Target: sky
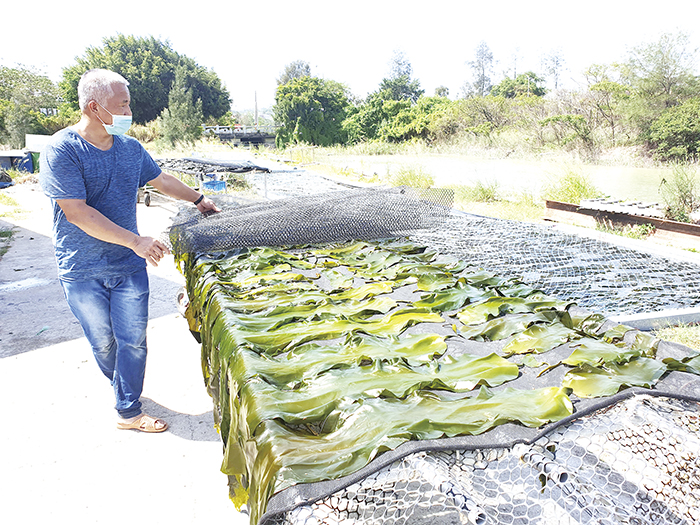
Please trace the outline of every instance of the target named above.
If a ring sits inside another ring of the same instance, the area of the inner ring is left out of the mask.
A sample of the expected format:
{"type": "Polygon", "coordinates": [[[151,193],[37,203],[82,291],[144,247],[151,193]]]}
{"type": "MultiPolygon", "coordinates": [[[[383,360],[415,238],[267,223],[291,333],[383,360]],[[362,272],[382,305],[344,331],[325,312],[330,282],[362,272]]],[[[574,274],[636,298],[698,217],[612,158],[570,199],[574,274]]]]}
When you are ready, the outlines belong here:
{"type": "Polygon", "coordinates": [[[394,52],[401,52],[412,65],[414,77],[429,96],[440,86],[448,87],[451,99],[459,96],[465,83],[473,79],[467,62],[474,60],[477,46],[484,41],[493,53],[495,84],[509,71],[542,73],[541,57],[556,52],[564,58],[565,68],[559,86],[572,89],[582,86],[582,72],[593,64],[607,64],[624,59],[632,47],[657,41],[662,33],[688,33],[694,47],[700,47],[700,32],[696,28],[700,13],[700,2],[677,0],[658,2],[615,0],[563,1],[559,0],[474,2],[469,0],[408,1],[356,0],[349,2],[310,0],[205,0],[193,3],[152,0],[110,2],[39,0],[25,0],[3,7],[0,49],[0,65],[33,67],[58,82],[64,68],[74,65],[77,57],[84,57],[87,47],[101,47],[104,39],[121,34],[157,38],[218,75],[231,94],[234,111],[254,109],[256,101],[260,110],[273,106],[277,79],[288,64],[299,59],[310,63],[312,75],[344,83],[355,97],[364,97],[377,89],[382,79],[387,77],[394,52]]]}

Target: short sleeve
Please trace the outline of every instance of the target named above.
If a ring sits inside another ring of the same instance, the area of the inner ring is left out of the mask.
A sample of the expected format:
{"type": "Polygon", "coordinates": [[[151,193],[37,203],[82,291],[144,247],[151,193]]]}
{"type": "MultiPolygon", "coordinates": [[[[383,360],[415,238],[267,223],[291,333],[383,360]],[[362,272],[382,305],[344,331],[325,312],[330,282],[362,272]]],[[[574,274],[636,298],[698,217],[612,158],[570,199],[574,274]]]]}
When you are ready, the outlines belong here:
{"type": "Polygon", "coordinates": [[[146,184],[160,175],[162,170],[148,152],[139,144],[142,150],[142,162],[141,173],[139,183],[139,187],[145,186],[146,184]]]}
{"type": "Polygon", "coordinates": [[[83,168],[77,153],[70,143],[65,134],[58,132],[43,151],[40,166],[40,172],[39,179],[42,190],[48,197],[56,200],[63,199],[86,199],[87,194],[83,174],[83,168]]]}

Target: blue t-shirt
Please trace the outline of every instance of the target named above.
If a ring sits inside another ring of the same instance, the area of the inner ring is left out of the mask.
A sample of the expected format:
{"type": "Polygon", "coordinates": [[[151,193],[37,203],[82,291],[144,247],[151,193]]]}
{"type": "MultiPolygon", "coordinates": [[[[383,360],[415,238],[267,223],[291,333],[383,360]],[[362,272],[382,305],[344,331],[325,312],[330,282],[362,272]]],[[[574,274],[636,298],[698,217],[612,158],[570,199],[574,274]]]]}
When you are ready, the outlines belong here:
{"type": "Polygon", "coordinates": [[[160,175],[161,169],[136,139],[126,136],[114,136],[114,144],[108,151],[103,151],[86,141],[74,130],[67,128],[56,133],[43,152],[40,165],[40,184],[45,194],[53,201],[53,240],[60,279],[70,281],[90,280],[130,275],[146,268],[146,261],[130,249],[116,244],[105,242],[90,236],[68,221],[56,200],[61,199],[79,199],[96,209],[114,223],[137,234],[136,208],[139,188],[160,175]]]}

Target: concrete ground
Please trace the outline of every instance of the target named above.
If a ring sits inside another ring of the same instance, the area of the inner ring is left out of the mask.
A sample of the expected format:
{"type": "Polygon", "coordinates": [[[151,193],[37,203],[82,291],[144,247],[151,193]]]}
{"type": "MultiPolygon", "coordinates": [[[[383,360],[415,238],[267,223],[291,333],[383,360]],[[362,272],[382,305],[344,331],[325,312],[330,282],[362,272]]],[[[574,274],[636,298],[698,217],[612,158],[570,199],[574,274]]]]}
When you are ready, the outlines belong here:
{"type": "MultiPolygon", "coordinates": [[[[57,280],[50,235],[51,212],[49,203],[36,184],[22,184],[0,191],[16,200],[27,213],[0,219],[0,229],[15,229],[8,252],[0,259],[0,478],[0,524],[42,524],[59,522],[100,524],[135,523],[248,523],[248,516],[238,512],[228,498],[227,478],[219,471],[223,448],[213,422],[212,403],[203,385],[198,345],[188,331],[186,322],[177,312],[175,295],[184,282],[169,255],[157,268],[149,267],[151,286],[151,318],[148,331],[149,355],[143,399],[146,412],[167,420],[171,428],[161,435],[117,430],[112,389],[96,365],[82,331],[68,309],[57,280]]],[[[138,214],[141,234],[159,235],[176,209],[170,202],[156,202],[149,207],[139,204],[138,214]]]]}

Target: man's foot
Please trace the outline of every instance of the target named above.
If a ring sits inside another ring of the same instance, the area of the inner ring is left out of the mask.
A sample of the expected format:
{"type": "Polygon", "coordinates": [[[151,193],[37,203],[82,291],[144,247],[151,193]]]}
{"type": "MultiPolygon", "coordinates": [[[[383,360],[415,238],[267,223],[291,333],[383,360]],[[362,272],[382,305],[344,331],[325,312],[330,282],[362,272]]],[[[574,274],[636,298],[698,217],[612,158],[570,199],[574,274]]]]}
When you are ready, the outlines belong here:
{"type": "Polygon", "coordinates": [[[148,433],[158,433],[167,430],[168,424],[161,419],[155,418],[146,414],[142,414],[132,418],[119,420],[117,424],[117,429],[129,429],[136,430],[148,433]]]}

